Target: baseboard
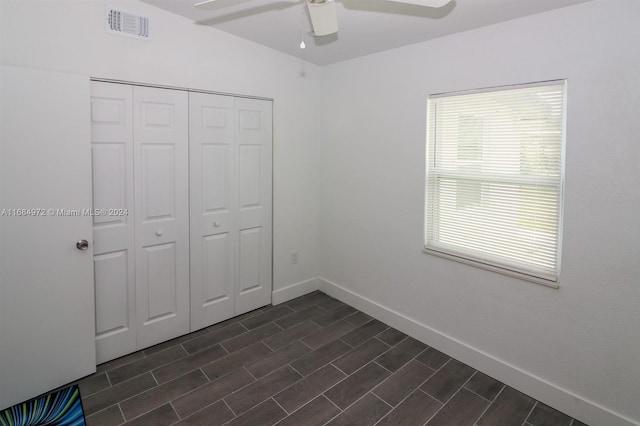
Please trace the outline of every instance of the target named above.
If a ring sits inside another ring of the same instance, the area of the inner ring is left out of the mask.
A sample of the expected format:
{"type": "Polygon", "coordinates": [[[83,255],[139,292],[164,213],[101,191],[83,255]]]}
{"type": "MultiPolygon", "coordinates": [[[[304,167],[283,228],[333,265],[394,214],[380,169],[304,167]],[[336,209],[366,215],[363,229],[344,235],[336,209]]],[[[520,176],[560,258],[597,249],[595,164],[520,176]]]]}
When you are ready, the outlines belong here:
{"type": "Polygon", "coordinates": [[[277,305],[312,292],[318,290],[318,278],[313,278],[308,280],[297,283],[281,289],[276,290],[272,292],[272,304],[277,305]]]}
{"type": "Polygon", "coordinates": [[[415,320],[358,294],[326,279],[318,278],[318,288],[325,293],[364,312],[369,315],[413,337],[526,394],[589,425],[626,426],[639,425],[632,420],[548,382],[513,365],[509,364],[415,320]]]}

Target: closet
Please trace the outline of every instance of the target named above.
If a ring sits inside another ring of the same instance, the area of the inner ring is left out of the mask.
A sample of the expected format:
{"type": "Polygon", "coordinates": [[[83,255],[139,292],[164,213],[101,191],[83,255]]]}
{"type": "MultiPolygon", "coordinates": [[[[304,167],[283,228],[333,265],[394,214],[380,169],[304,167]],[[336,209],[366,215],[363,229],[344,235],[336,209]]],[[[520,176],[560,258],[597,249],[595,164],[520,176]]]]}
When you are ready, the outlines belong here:
{"type": "Polygon", "coordinates": [[[91,87],[91,108],[94,228],[94,261],[96,297],[96,346],[98,363],[174,338],[268,304],[271,300],[272,106],[270,101],[179,90],[94,81],[91,87]]]}

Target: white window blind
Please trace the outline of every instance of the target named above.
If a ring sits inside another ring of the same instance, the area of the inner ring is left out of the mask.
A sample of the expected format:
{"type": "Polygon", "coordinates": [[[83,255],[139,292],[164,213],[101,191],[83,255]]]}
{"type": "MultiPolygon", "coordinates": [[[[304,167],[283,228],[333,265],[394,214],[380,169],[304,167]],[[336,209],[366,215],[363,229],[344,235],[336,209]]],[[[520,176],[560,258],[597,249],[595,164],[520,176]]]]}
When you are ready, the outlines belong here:
{"type": "Polygon", "coordinates": [[[557,281],[559,272],[564,150],[566,81],[555,81],[479,91],[431,96],[428,101],[426,206],[425,211],[425,249],[464,261],[522,274],[553,283],[557,281]]]}

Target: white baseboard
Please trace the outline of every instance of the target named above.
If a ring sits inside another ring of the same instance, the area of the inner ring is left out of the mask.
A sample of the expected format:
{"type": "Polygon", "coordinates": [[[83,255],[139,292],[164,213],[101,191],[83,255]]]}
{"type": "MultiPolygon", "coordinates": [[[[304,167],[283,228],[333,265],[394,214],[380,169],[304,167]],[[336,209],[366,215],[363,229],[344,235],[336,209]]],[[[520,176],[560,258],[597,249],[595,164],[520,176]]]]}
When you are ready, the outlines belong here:
{"type": "Polygon", "coordinates": [[[318,278],[319,290],[362,311],[367,314],[484,373],[530,396],[589,425],[626,426],[639,425],[636,422],[568,391],[466,344],[452,337],[442,333],[403,314],[390,309],[326,279],[318,278]]]}
{"type": "Polygon", "coordinates": [[[272,304],[277,305],[312,292],[318,290],[318,278],[313,278],[308,280],[297,283],[281,289],[276,290],[272,292],[272,304]]]}

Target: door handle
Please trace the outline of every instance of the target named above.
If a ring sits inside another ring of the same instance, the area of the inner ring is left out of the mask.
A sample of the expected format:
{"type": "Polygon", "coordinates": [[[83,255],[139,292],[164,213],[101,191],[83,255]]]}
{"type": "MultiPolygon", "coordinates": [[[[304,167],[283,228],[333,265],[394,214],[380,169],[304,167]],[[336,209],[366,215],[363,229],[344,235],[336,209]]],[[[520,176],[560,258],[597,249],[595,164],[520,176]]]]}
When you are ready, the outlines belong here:
{"type": "Polygon", "coordinates": [[[85,239],[83,239],[76,242],[76,248],[80,250],[87,250],[89,246],[89,242],[85,239]]]}

